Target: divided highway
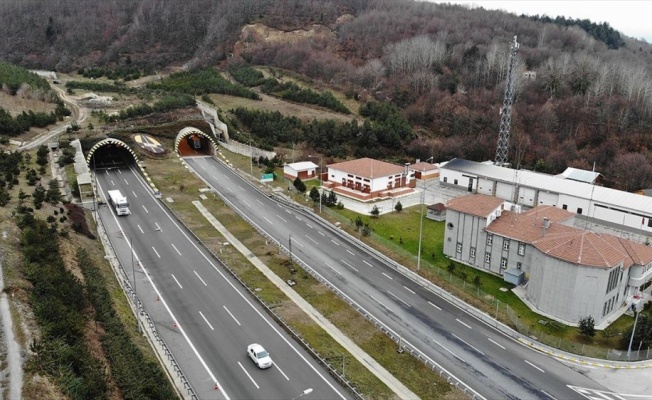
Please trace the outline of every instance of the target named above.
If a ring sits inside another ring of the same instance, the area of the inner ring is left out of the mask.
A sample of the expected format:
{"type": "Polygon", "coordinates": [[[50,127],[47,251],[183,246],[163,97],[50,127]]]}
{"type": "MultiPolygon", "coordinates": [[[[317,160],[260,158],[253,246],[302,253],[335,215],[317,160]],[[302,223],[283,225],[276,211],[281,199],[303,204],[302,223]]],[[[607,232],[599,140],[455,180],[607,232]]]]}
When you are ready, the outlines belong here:
{"type": "Polygon", "coordinates": [[[607,390],[574,368],[525,347],[474,318],[457,307],[416,284],[330,227],[322,223],[310,213],[280,204],[250,185],[229,167],[211,157],[189,157],[184,159],[197,174],[269,235],[288,247],[291,239],[293,256],[299,258],[355,302],[428,357],[444,367],[486,399],[580,399],[585,398],[567,386],[571,385],[600,390],[607,390]]]}
{"type": "Polygon", "coordinates": [[[101,195],[105,198],[108,190],[119,189],[129,199],[131,215],[118,218],[110,207],[100,207],[99,213],[118,257],[127,272],[137,275],[137,291],[140,298],[158,299],[156,310],[147,310],[156,322],[159,333],[173,339],[167,343],[174,350],[176,341],[191,349],[193,354],[175,354],[176,358],[191,359],[194,367],[184,371],[194,388],[218,387],[210,395],[222,399],[290,399],[301,395],[301,399],[349,399],[349,394],[269,317],[261,306],[225,271],[217,263],[167,211],[152,194],[150,189],[137,172],[128,167],[110,169],[98,170],[96,175],[101,195]],[[261,343],[271,354],[275,366],[265,370],[258,369],[245,353],[250,343],[261,343]]]}

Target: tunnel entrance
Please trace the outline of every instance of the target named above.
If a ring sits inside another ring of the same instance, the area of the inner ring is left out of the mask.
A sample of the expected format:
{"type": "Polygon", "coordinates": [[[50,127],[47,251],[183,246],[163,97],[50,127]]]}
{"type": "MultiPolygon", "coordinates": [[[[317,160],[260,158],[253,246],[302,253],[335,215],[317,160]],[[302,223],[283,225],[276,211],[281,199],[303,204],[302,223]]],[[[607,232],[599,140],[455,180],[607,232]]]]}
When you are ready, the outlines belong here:
{"type": "Polygon", "coordinates": [[[175,142],[175,148],[180,157],[214,155],[216,151],[217,145],[211,137],[197,128],[191,127],[186,127],[181,130],[177,136],[175,142]]]}
{"type": "Polygon", "coordinates": [[[129,146],[120,140],[111,138],[107,138],[95,144],[90,150],[86,158],[87,164],[91,170],[95,170],[116,168],[125,167],[136,164],[139,161],[137,156],[129,146]]]}

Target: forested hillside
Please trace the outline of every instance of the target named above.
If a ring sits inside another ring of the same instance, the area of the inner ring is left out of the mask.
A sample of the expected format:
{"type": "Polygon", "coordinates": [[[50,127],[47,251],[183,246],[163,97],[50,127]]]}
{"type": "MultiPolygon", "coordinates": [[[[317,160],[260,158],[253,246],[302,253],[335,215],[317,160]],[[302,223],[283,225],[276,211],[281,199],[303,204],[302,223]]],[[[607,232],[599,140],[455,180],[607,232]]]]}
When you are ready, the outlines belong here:
{"type": "MultiPolygon", "coordinates": [[[[61,0],[54,2],[5,0],[0,18],[0,58],[28,67],[53,68],[64,72],[92,66],[151,68],[217,66],[226,70],[231,63],[272,66],[299,73],[323,88],[340,90],[360,100],[361,105],[370,100],[393,103],[415,132],[401,137],[400,146],[379,146],[373,154],[393,159],[435,157],[436,161],[460,157],[476,160],[493,159],[498,131],[510,41],[518,35],[517,89],[512,121],[511,163],[555,174],[568,166],[598,170],[605,175],[605,184],[632,190],[652,186],[652,140],[649,133],[652,127],[652,47],[647,43],[623,36],[606,25],[583,20],[532,18],[500,12],[408,0],[221,0],[188,0],[183,2],[152,0],[61,0]]],[[[351,138],[346,143],[383,143],[376,138],[351,138]]],[[[374,135],[374,129],[360,129],[359,135],[374,135]]],[[[349,154],[361,153],[351,148],[349,154]]]]}

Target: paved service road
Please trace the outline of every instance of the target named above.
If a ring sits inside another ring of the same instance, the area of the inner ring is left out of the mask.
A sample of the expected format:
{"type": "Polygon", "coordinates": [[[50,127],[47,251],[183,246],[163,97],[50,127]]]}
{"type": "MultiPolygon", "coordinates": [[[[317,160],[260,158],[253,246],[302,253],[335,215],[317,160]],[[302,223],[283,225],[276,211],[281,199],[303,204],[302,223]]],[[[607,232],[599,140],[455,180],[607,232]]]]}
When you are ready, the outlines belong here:
{"type": "Polygon", "coordinates": [[[197,174],[262,229],[288,247],[291,233],[293,255],[302,260],[406,341],[420,350],[423,354],[441,365],[486,399],[576,399],[584,397],[566,385],[572,385],[599,390],[607,390],[571,367],[525,347],[481,322],[397,272],[383,261],[357,245],[351,240],[314,217],[312,213],[278,203],[246,182],[229,167],[211,157],[194,157],[184,159],[197,174]]]}
{"type": "Polygon", "coordinates": [[[175,342],[182,342],[195,354],[174,354],[177,359],[189,359],[187,366],[181,366],[194,388],[212,388],[217,383],[219,390],[210,393],[213,397],[223,399],[291,399],[311,387],[312,391],[301,399],[345,399],[351,397],[331,377],[270,318],[259,304],[229,275],[217,263],[168,213],[151,192],[138,173],[127,167],[97,170],[98,184],[103,197],[107,190],[119,189],[129,200],[131,215],[117,217],[109,206],[100,208],[100,213],[108,234],[126,271],[137,275],[137,290],[139,297],[154,298],[160,294],[159,307],[155,310],[145,309],[157,323],[157,329],[175,353],[175,342]],[[261,343],[271,354],[275,366],[260,371],[246,355],[247,344],[261,343]],[[130,241],[134,247],[133,260],[129,246],[130,241]]]}

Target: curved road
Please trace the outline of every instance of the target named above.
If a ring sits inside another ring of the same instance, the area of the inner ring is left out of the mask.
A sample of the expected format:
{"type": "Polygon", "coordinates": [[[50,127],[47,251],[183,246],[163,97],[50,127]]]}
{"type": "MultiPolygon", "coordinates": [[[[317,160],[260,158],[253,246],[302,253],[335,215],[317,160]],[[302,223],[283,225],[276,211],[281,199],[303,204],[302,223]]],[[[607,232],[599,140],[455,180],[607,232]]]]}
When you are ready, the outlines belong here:
{"type": "Polygon", "coordinates": [[[299,258],[355,302],[428,357],[440,364],[486,399],[571,399],[584,397],[567,386],[571,385],[599,390],[607,390],[572,367],[525,347],[483,323],[397,272],[383,261],[306,212],[277,203],[245,181],[230,168],[211,157],[183,158],[199,176],[267,233],[288,247],[291,234],[293,256],[299,258]]]}

